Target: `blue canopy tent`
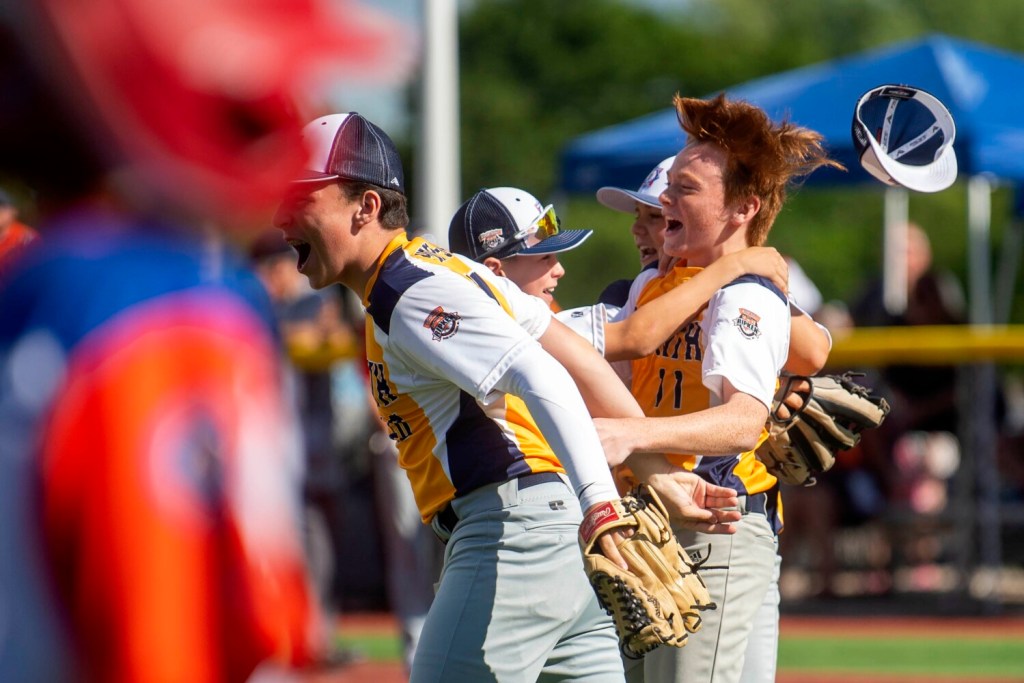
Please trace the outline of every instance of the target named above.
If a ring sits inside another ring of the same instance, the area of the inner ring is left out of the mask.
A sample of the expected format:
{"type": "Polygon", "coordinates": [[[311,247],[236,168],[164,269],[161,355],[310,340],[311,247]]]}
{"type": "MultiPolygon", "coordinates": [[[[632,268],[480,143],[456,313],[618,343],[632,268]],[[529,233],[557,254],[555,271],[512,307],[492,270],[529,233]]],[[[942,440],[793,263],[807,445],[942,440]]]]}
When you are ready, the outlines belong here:
{"type": "MultiPolygon", "coordinates": [[[[859,167],[851,137],[851,123],[856,100],[871,87],[887,83],[902,83],[927,90],[947,105],[957,125],[956,149],[961,177],[969,178],[969,285],[973,323],[993,323],[988,246],[991,181],[1024,182],[1024,91],[1016,85],[1024,81],[1024,57],[976,43],[935,34],[926,37],[758,79],[725,90],[730,97],[747,100],[762,107],[775,120],[787,119],[822,133],[831,155],[850,169],[846,174],[826,168],[809,176],[807,185],[877,181],[859,167]]],[[[568,143],[561,156],[560,190],[570,193],[591,193],[603,185],[634,187],[661,160],[675,153],[686,142],[672,107],[643,117],[583,135],[568,143]]],[[[907,209],[905,193],[887,193],[886,265],[888,307],[901,309],[902,282],[895,258],[903,237],[893,229],[907,209]]],[[[1016,270],[1015,261],[1006,266],[1016,270]]]]}
{"type": "MultiPolygon", "coordinates": [[[[931,36],[777,74],[725,89],[730,97],[749,101],[761,107],[776,121],[785,118],[824,134],[830,153],[851,170],[847,173],[821,171],[810,176],[808,183],[866,182],[872,179],[858,165],[850,134],[854,106],[859,96],[870,88],[886,83],[903,83],[927,90],[946,104],[957,124],[956,149],[962,175],[990,174],[998,178],[1024,181],[1024,91],[1017,85],[1024,80],[1024,57],[979,44],[940,35],[931,36]]],[[[560,187],[569,193],[591,193],[603,185],[634,186],[661,160],[675,153],[685,141],[672,108],[577,137],[566,146],[561,156],[560,187]]]]}
{"type": "MultiPolygon", "coordinates": [[[[851,123],[856,100],[870,88],[887,83],[908,84],[928,91],[947,105],[957,126],[956,149],[961,178],[967,178],[968,269],[971,323],[978,325],[992,324],[995,310],[1005,323],[1020,253],[1021,224],[1018,220],[1004,243],[999,296],[994,308],[990,290],[989,242],[991,193],[994,182],[1024,183],[1024,88],[1024,57],[978,44],[939,34],[777,74],[725,89],[729,97],[759,104],[775,121],[786,119],[822,133],[830,153],[850,170],[846,173],[823,169],[809,176],[806,185],[878,182],[860,168],[851,137],[851,123]]],[[[681,148],[685,140],[672,107],[662,111],[578,137],[565,146],[561,158],[560,189],[569,193],[592,193],[604,185],[635,188],[652,167],[681,148]]],[[[995,479],[994,366],[985,364],[974,373],[965,414],[970,416],[965,450],[977,460],[978,482],[977,519],[983,564],[997,564],[1000,557],[998,483],[995,479]]],[[[897,228],[907,216],[907,191],[888,188],[886,194],[885,264],[887,307],[901,309],[905,302],[905,267],[899,255],[906,232],[897,228]]],[[[1024,209],[1023,194],[1018,190],[1018,210],[1024,209]]]]}

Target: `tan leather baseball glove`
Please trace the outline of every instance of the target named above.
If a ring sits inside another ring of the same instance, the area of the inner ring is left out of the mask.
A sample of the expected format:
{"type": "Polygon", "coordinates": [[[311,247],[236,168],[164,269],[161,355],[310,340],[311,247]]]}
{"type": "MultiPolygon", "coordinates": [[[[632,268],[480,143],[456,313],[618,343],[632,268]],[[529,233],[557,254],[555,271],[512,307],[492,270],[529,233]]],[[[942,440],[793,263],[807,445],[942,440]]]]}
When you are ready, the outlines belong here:
{"type": "Polygon", "coordinates": [[[667,512],[653,490],[641,485],[617,501],[610,501],[589,511],[580,528],[580,539],[586,572],[602,606],[614,620],[623,654],[630,658],[639,658],[659,645],[684,646],[689,635],[701,627],[701,611],[715,608],[703,581],[672,533],[667,512]],[[616,528],[633,532],[617,546],[629,569],[624,570],[604,556],[594,541],[601,532],[616,528]]]}

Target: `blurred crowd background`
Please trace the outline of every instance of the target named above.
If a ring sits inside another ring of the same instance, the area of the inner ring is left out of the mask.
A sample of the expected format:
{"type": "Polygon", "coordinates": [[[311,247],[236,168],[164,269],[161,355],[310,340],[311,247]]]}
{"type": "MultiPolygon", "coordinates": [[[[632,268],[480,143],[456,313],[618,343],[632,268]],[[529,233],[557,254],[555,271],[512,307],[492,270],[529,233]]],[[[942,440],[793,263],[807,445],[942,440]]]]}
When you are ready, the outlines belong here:
{"type": "MultiPolygon", "coordinates": [[[[603,209],[592,196],[564,195],[558,186],[559,154],[573,136],[665,108],[674,93],[699,97],[757,77],[937,31],[1024,53],[1024,16],[1017,0],[990,0],[973,6],[950,0],[800,0],[772,4],[756,0],[687,0],[652,2],[617,0],[480,0],[459,3],[459,40],[462,197],[490,186],[517,186],[555,203],[567,227],[596,230],[586,247],[564,255],[568,276],[555,294],[563,308],[593,303],[603,287],[616,278],[633,276],[639,266],[627,217],[603,209]]],[[[972,453],[963,440],[965,393],[962,365],[829,367],[828,371],[864,371],[864,382],[889,399],[894,409],[882,429],[870,433],[812,488],[785,490],[786,529],[783,535],[782,609],[813,609],[819,602],[908,596],[919,606],[947,604],[950,595],[980,602],[985,610],[1024,607],[1024,366],[1006,361],[996,368],[995,408],[998,496],[1002,567],[979,567],[974,529],[977,491],[972,453]],[[921,596],[945,596],[932,603],[921,596]]],[[[290,354],[292,395],[302,415],[307,471],[304,490],[306,545],[321,602],[334,614],[371,610],[398,611],[413,639],[439,565],[440,546],[418,520],[389,441],[380,429],[365,390],[360,303],[340,288],[314,292],[295,268],[295,255],[276,232],[255,231],[260,236],[244,246],[270,296],[290,354]]],[[[845,332],[860,327],[966,324],[966,203],[962,183],[942,193],[912,197],[907,249],[907,312],[888,316],[881,302],[883,200],[881,186],[799,190],[778,219],[769,243],[794,259],[794,276],[805,275],[805,303],[839,341],[845,332]]],[[[31,239],[37,209],[32,190],[12,176],[0,178],[0,269],[31,239]]],[[[409,176],[415,174],[418,92],[414,73],[403,83],[380,93],[381,101],[398,102],[389,133],[400,143],[409,176]]],[[[996,186],[992,216],[993,255],[1019,216],[1014,210],[1017,187],[996,186]]],[[[409,182],[414,231],[443,236],[448,226],[422,225],[414,179],[409,182]]],[[[381,4],[416,23],[420,4],[392,0],[381,4]]],[[[1016,286],[1008,323],[1024,323],[1024,288],[1016,286]]],[[[343,92],[335,97],[339,111],[349,108],[343,92]]],[[[369,118],[388,118],[366,109],[369,118]]]]}

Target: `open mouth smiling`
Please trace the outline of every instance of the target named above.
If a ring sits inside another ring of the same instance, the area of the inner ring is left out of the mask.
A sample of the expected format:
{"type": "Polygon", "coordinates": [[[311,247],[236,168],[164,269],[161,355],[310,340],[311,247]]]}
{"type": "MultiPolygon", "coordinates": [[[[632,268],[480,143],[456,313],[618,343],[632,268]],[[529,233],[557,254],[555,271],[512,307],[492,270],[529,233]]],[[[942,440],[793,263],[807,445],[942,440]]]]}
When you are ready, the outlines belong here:
{"type": "Polygon", "coordinates": [[[311,246],[307,243],[300,240],[292,239],[288,239],[287,241],[290,246],[295,249],[298,255],[297,269],[301,271],[305,265],[311,253],[311,246]]]}

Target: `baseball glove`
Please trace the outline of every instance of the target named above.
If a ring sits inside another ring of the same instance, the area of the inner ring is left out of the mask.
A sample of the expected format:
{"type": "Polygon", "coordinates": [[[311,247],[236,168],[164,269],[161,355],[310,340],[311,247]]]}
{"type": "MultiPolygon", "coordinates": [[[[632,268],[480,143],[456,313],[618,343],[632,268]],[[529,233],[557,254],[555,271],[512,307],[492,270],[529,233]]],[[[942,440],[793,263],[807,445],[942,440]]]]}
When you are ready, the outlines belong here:
{"type": "Polygon", "coordinates": [[[789,376],[776,393],[769,419],[769,437],[757,448],[756,455],[781,482],[794,485],[812,486],[816,483],[815,475],[829,470],[833,466],[837,451],[850,449],[859,442],[862,430],[880,426],[891,408],[884,398],[872,394],[871,390],[853,381],[854,373],[847,372],[842,375],[829,375],[817,377],[789,376]],[[793,392],[801,399],[801,405],[795,408],[785,403],[784,399],[793,392]],[[806,382],[810,389],[794,389],[794,384],[806,382]]]}
{"type": "Polygon", "coordinates": [[[586,572],[602,607],[613,618],[619,637],[621,651],[628,658],[637,659],[661,644],[684,647],[689,633],[697,632],[701,625],[700,610],[715,609],[705,585],[671,530],[667,511],[653,490],[641,485],[617,501],[610,501],[591,510],[581,525],[580,538],[586,572]],[[603,532],[615,528],[633,529],[632,536],[622,541],[618,548],[630,570],[625,571],[603,555],[594,540],[603,532]]]}

